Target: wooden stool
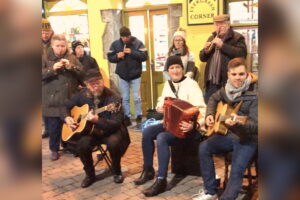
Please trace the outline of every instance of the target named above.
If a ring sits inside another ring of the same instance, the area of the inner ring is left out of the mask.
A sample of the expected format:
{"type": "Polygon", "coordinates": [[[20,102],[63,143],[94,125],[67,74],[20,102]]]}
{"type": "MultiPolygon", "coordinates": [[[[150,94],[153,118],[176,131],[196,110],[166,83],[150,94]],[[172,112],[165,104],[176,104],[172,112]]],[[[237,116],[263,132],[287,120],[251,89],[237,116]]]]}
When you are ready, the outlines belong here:
{"type": "MultiPolygon", "coordinates": [[[[246,170],[246,173],[244,174],[244,178],[247,178],[248,182],[248,186],[246,187],[251,188],[253,185],[253,179],[257,179],[258,175],[258,153],[256,153],[251,160],[246,170]],[[252,174],[251,168],[254,163],[255,171],[255,175],[252,174]]],[[[231,159],[232,155],[231,153],[227,153],[223,155],[224,157],[225,168],[224,169],[224,176],[223,189],[225,189],[229,178],[229,167],[231,164],[231,159]]]]}

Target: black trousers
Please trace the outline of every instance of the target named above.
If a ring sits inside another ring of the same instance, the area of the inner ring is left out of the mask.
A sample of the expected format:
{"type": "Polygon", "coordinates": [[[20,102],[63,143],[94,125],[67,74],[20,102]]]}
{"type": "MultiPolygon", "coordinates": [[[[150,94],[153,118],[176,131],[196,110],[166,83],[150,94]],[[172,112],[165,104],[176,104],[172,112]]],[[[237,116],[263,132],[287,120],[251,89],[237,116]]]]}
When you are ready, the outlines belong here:
{"type": "Polygon", "coordinates": [[[94,148],[99,145],[102,144],[106,144],[112,160],[112,164],[113,172],[116,176],[121,174],[121,163],[120,165],[121,160],[120,143],[121,142],[120,138],[115,135],[117,134],[112,134],[106,137],[94,136],[96,135],[90,136],[83,136],[78,140],[77,145],[77,151],[81,161],[83,164],[86,175],[92,177],[90,176],[95,176],[95,169],[93,163],[92,153],[94,148]]]}

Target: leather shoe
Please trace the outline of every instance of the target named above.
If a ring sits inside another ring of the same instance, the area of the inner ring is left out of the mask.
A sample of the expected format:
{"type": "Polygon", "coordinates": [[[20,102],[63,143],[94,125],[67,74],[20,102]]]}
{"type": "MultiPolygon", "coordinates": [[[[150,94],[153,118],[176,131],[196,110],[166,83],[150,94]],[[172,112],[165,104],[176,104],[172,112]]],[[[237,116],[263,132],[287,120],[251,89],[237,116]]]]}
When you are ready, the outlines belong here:
{"type": "Polygon", "coordinates": [[[141,185],[145,183],[150,180],[154,179],[155,173],[154,169],[153,168],[151,169],[146,169],[146,170],[144,169],[139,178],[135,180],[134,181],[135,185],[141,185]]]}
{"type": "Polygon", "coordinates": [[[51,157],[49,158],[53,161],[54,161],[58,160],[60,156],[58,152],[51,152],[51,157]]]}
{"type": "Polygon", "coordinates": [[[82,188],[85,188],[89,186],[95,182],[95,176],[86,176],[82,182],[81,185],[82,188]]]}
{"type": "Polygon", "coordinates": [[[167,181],[164,177],[164,179],[159,179],[157,178],[154,184],[147,189],[144,190],[143,193],[146,197],[150,197],[155,196],[166,191],[167,185],[167,181]]]}
{"type": "Polygon", "coordinates": [[[121,183],[123,183],[124,179],[125,178],[121,175],[114,175],[113,178],[114,182],[118,184],[121,183]]]}

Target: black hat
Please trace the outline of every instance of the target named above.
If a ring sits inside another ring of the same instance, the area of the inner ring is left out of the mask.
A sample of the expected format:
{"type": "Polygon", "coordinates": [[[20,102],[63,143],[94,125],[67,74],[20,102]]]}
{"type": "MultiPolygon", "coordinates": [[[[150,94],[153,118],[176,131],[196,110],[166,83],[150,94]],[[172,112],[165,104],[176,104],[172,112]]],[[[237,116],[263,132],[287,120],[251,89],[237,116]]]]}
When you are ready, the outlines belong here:
{"type": "Polygon", "coordinates": [[[84,45],[80,42],[82,41],[76,40],[72,42],[72,49],[75,54],[75,51],[76,47],[80,45],[84,47],[84,45]]]}
{"type": "Polygon", "coordinates": [[[89,69],[85,74],[85,76],[83,78],[84,81],[90,81],[100,79],[104,78],[102,76],[102,75],[99,70],[95,69],[89,69]]]}
{"type": "Polygon", "coordinates": [[[168,70],[171,65],[178,64],[183,68],[184,68],[183,65],[182,61],[180,56],[170,56],[169,58],[168,56],[165,66],[165,71],[169,71],[168,70]]]}
{"type": "Polygon", "coordinates": [[[120,28],[120,36],[131,36],[131,34],[130,29],[124,26],[120,28]]]}

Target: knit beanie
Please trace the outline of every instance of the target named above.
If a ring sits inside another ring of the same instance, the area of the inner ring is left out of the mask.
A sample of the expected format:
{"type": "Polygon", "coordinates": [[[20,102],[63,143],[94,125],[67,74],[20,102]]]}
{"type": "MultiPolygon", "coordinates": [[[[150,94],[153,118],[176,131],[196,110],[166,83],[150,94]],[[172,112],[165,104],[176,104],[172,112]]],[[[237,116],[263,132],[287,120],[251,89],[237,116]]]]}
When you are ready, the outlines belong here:
{"type": "Polygon", "coordinates": [[[165,66],[165,71],[169,71],[168,70],[171,65],[178,64],[184,69],[184,67],[180,56],[170,56],[169,58],[168,56],[165,66]]]}
{"type": "Polygon", "coordinates": [[[184,29],[182,28],[178,28],[176,32],[175,32],[173,36],[173,41],[175,37],[178,36],[182,37],[185,41],[186,39],[186,33],[184,29]]]}
{"type": "Polygon", "coordinates": [[[103,78],[101,72],[100,74],[99,70],[95,69],[89,69],[86,73],[84,77],[83,76],[83,81],[87,81],[87,82],[99,79],[102,79],[103,78]]]}
{"type": "Polygon", "coordinates": [[[131,34],[130,29],[124,26],[120,28],[120,36],[124,37],[125,36],[131,36],[131,34]]]}
{"type": "Polygon", "coordinates": [[[42,18],[42,30],[47,31],[52,31],[52,28],[49,20],[44,18],[42,18]]]}
{"type": "Polygon", "coordinates": [[[72,42],[72,49],[74,53],[76,48],[76,47],[80,45],[84,47],[84,45],[80,42],[82,41],[76,40],[72,42]]]}

